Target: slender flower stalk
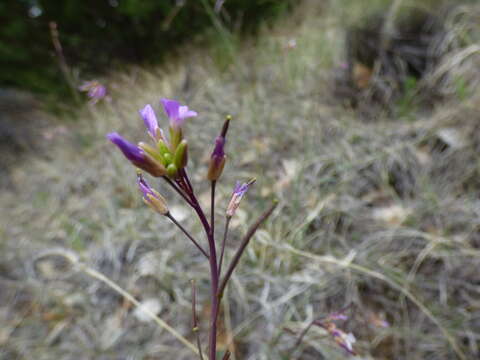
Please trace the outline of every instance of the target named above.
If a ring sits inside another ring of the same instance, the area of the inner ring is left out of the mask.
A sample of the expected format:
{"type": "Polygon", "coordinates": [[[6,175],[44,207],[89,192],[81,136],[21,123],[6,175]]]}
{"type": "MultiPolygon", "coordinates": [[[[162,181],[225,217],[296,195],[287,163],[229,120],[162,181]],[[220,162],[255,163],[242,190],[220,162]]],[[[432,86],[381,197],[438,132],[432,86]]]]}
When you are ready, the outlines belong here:
{"type": "Polygon", "coordinates": [[[278,204],[276,200],[268,210],[263,213],[252,226],[251,226],[242,240],[241,244],[234,256],[225,275],[222,280],[217,294],[219,298],[223,298],[223,293],[228,282],[244,251],[255,233],[265,220],[266,221],[275,209],[278,204]]]}
{"type": "Polygon", "coordinates": [[[220,277],[221,275],[222,265],[223,261],[226,244],[227,239],[228,235],[229,225],[230,225],[231,217],[226,217],[225,225],[224,234],[221,246],[221,250],[219,262],[219,267],[218,265],[219,270],[218,271],[220,277]]]}
{"type": "MultiPolygon", "coordinates": [[[[161,103],[169,121],[170,137],[167,139],[159,125],[156,115],[151,105],[147,105],[139,112],[151,141],[147,142],[141,142],[137,145],[131,143],[118,134],[114,132],[107,135],[108,139],[118,147],[124,155],[134,166],[143,170],[155,177],[161,177],[194,211],[203,227],[208,247],[208,251],[174,217],[169,210],[165,198],[148,184],[141,173],[138,174],[137,182],[145,203],[156,212],[173,222],[202,254],[209,263],[210,273],[210,296],[211,306],[208,342],[208,360],[217,360],[217,320],[224,290],[246,247],[256,231],[273,212],[275,205],[271,207],[252,225],[243,239],[222,279],[221,274],[228,234],[229,224],[248,188],[255,182],[255,178],[243,184],[237,183],[227,208],[225,229],[221,246],[219,262],[217,256],[218,249],[215,239],[215,227],[216,185],[223,171],[226,159],[225,149],[226,139],[231,117],[226,118],[220,134],[215,140],[215,144],[211,157],[207,177],[211,186],[211,196],[210,219],[208,219],[196,195],[186,170],[188,163],[188,142],[183,137],[183,127],[186,119],[197,116],[196,112],[174,100],[162,99],[161,103]]],[[[196,290],[192,281],[192,304],[193,330],[196,334],[199,357],[203,360],[202,346],[200,340],[196,310],[196,290]]],[[[221,359],[227,360],[231,357],[228,350],[221,359]]]]}

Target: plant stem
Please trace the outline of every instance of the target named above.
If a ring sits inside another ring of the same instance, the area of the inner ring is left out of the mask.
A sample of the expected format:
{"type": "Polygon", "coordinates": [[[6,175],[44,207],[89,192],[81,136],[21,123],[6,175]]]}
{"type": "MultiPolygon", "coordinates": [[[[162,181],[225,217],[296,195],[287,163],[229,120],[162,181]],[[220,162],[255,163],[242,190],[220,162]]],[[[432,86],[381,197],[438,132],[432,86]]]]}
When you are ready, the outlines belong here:
{"type": "Polygon", "coordinates": [[[195,281],[191,279],[192,291],[192,315],[193,319],[192,320],[193,326],[193,330],[196,335],[197,344],[200,360],[204,360],[200,341],[198,322],[197,318],[196,309],[196,296],[195,281]]]}
{"type": "Polygon", "coordinates": [[[194,207],[194,206],[191,200],[187,198],[187,197],[183,192],[172,180],[165,176],[162,178],[179,194],[190,206],[194,207]]]}
{"type": "Polygon", "coordinates": [[[219,268],[218,272],[219,276],[221,276],[221,272],[224,255],[224,253],[226,245],[226,241],[228,234],[229,226],[231,218],[232,217],[227,216],[225,225],[224,234],[221,246],[221,251],[218,268],[219,268]]]}
{"type": "Polygon", "coordinates": [[[224,290],[230,278],[242,255],[249,242],[255,233],[262,224],[271,214],[277,206],[277,201],[272,206],[259,217],[255,223],[251,226],[242,240],[242,242],[235,255],[220,285],[216,296],[220,299],[222,298],[224,290]]]}
{"type": "Polygon", "coordinates": [[[189,194],[193,208],[196,212],[203,226],[208,239],[210,256],[209,257],[211,281],[211,308],[210,319],[209,342],[209,360],[216,360],[217,323],[220,299],[217,295],[218,291],[219,279],[217,263],[216,250],[212,228],[207,219],[203,210],[196,197],[193,192],[189,194]]]}
{"type": "Polygon", "coordinates": [[[165,216],[168,218],[182,231],[193,243],[201,252],[207,259],[209,259],[209,255],[207,253],[198,243],[193,237],[171,214],[172,213],[167,213],[165,216]]]}
{"type": "Polygon", "coordinates": [[[214,179],[211,183],[211,216],[210,221],[211,233],[213,241],[215,241],[215,231],[214,233],[215,225],[215,196],[216,182],[214,179]]]}

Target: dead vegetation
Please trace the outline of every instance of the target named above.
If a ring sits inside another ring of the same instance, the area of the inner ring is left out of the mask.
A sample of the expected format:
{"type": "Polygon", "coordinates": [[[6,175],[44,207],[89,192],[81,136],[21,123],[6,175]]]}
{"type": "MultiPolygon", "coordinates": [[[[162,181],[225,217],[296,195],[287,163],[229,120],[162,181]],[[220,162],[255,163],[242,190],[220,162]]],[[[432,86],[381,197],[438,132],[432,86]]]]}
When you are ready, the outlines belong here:
{"type": "MultiPolygon", "coordinates": [[[[479,16],[478,4],[459,6],[455,19],[469,35],[450,57],[443,56],[427,79],[440,81],[443,100],[428,110],[408,105],[398,117],[398,102],[389,116],[382,113],[366,123],[363,112],[334,103],[330,76],[343,60],[344,11],[360,11],[358,2],[332,2],[318,10],[314,1],[286,22],[297,26],[285,34],[286,24],[265,32],[252,48],[241,49],[228,70],[220,73],[206,51],[198,50],[198,57],[184,57],[162,68],[148,71],[136,69],[110,79],[115,103],[96,106],[93,117],[86,110],[82,122],[66,129],[73,142],[66,146],[61,133],[54,136],[49,152],[55,161],[33,158],[11,170],[17,191],[1,192],[0,247],[0,357],[7,359],[194,359],[194,354],[166,330],[135,309],[134,305],[100,279],[92,277],[91,269],[106,275],[191,341],[190,278],[197,279],[199,303],[206,307],[207,265],[179,233],[144,207],[134,185],[135,173],[109,145],[103,135],[114,128],[135,137],[143,130],[136,111],[147,102],[158,106],[159,96],[176,97],[186,102],[201,115],[189,123],[187,136],[192,140],[193,180],[204,177],[210,145],[206,146],[226,113],[234,114],[228,151],[235,173],[228,172],[218,190],[226,201],[235,180],[255,176],[259,179],[232,225],[232,230],[242,234],[249,219],[273,192],[280,200],[280,208],[251,244],[229,289],[222,319],[224,332],[221,343],[235,351],[235,359],[343,359],[347,357],[319,328],[309,332],[292,357],[288,357],[299,333],[313,318],[347,306],[350,318],[343,327],[357,337],[356,349],[362,359],[474,359],[480,357],[480,274],[479,139],[478,135],[480,98],[476,92],[479,77],[475,70],[480,29],[468,20],[479,16]],[[85,267],[73,267],[58,251],[75,254],[85,267]],[[455,81],[459,73],[466,77],[461,87],[455,81]]],[[[185,226],[195,226],[184,206],[171,204],[185,226]]],[[[198,189],[201,198],[208,202],[208,189],[198,189]]]]}

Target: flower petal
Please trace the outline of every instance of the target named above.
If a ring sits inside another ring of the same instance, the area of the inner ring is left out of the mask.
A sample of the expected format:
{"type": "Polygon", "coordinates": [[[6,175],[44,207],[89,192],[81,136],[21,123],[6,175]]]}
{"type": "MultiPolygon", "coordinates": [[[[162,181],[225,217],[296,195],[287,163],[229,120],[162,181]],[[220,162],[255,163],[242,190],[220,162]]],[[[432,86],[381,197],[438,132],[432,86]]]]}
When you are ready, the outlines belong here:
{"type": "Polygon", "coordinates": [[[156,137],[158,126],[158,122],[154,111],[151,105],[147,104],[141,111],[140,109],[140,114],[150,135],[155,139],[156,137]]]}
{"type": "Polygon", "coordinates": [[[171,121],[175,121],[177,118],[178,120],[180,103],[174,100],[166,99],[165,98],[160,100],[164,108],[165,112],[167,116],[171,121]]]}

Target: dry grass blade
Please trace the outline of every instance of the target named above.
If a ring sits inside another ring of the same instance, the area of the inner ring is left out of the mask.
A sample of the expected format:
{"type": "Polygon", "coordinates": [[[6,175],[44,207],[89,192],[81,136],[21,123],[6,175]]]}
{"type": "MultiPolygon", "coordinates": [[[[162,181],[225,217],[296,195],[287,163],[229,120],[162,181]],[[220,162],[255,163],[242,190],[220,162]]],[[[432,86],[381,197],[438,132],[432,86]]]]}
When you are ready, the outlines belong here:
{"type": "Polygon", "coordinates": [[[414,296],[412,292],[405,287],[398,284],[388,277],[378,272],[353,263],[352,264],[353,257],[349,256],[347,260],[342,260],[332,257],[315,255],[295,248],[289,245],[283,244],[279,244],[272,242],[267,242],[265,243],[281,251],[286,251],[296,255],[304,257],[319,263],[324,263],[333,264],[341,267],[350,269],[362,274],[364,274],[382,281],[386,283],[393,288],[397,290],[410,300],[440,329],[445,337],[448,341],[459,358],[463,360],[467,360],[466,356],[460,348],[452,335],[420,300],[414,296]]]}

